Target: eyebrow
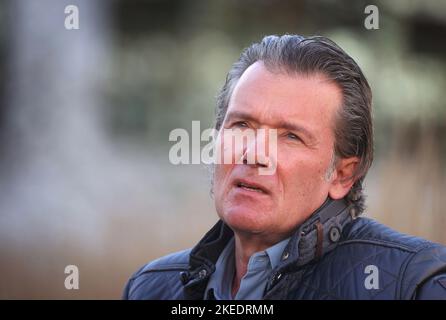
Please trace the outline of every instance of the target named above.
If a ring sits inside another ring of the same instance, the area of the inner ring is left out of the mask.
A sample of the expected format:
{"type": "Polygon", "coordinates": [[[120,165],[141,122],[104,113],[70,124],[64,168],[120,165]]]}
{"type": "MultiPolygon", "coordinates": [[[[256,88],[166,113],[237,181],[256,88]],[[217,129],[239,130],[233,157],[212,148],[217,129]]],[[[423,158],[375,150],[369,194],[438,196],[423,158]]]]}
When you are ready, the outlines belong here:
{"type": "MultiPolygon", "coordinates": [[[[282,128],[290,131],[299,132],[307,136],[310,140],[314,141],[315,137],[309,130],[302,126],[297,124],[295,124],[285,120],[281,120],[275,123],[275,128],[282,128]]],[[[227,121],[231,121],[235,119],[245,120],[254,122],[259,123],[257,119],[248,113],[240,111],[233,111],[227,114],[226,122],[227,121]]]]}

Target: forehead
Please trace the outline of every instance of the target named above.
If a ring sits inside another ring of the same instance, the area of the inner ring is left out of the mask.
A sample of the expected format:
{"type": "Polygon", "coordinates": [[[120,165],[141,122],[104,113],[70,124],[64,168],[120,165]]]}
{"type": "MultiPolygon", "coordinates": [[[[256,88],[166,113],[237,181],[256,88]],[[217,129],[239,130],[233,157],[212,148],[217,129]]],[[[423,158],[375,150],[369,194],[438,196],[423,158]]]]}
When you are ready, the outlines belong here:
{"type": "Polygon", "coordinates": [[[242,111],[249,114],[260,122],[272,125],[276,122],[291,121],[304,126],[316,133],[325,129],[331,129],[335,113],[342,103],[342,93],[339,87],[322,74],[312,74],[308,75],[298,74],[290,74],[268,70],[262,61],[257,61],[244,72],[235,87],[229,103],[227,115],[234,111],[242,111]]]}

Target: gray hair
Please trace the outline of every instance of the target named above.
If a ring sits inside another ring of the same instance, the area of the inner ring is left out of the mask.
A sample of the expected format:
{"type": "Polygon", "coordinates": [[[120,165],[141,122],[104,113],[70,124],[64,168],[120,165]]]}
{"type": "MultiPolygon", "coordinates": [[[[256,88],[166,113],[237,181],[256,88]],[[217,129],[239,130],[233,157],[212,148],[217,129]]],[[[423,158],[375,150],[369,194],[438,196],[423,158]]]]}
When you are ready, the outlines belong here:
{"type": "Polygon", "coordinates": [[[297,35],[284,35],[282,36],[265,36],[260,43],[254,43],[243,51],[240,57],[233,65],[227,75],[226,80],[217,97],[215,129],[220,130],[228,107],[229,101],[235,86],[246,69],[257,61],[262,61],[268,69],[290,74],[294,73],[307,74],[322,73],[339,86],[343,95],[343,104],[336,115],[335,130],[334,159],[340,159],[355,156],[359,157],[359,163],[353,174],[355,182],[345,198],[349,204],[353,204],[354,211],[353,215],[357,216],[365,210],[365,199],[362,184],[367,172],[373,162],[373,132],[371,108],[372,102],[372,93],[369,85],[361,70],[354,60],[335,43],[327,38],[318,36],[304,37],[297,35]]]}

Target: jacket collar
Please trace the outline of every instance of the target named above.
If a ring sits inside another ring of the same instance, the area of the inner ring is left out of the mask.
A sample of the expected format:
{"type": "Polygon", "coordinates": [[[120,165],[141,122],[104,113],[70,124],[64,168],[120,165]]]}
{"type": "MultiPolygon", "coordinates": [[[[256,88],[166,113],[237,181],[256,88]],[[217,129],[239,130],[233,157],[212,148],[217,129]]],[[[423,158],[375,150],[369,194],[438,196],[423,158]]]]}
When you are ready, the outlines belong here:
{"type": "MultiPolygon", "coordinates": [[[[276,268],[282,272],[303,266],[309,263],[317,260],[330,251],[334,249],[342,238],[343,229],[352,221],[351,208],[344,199],[338,200],[328,199],[303,223],[298,227],[291,237],[282,255],[281,262],[276,268]]],[[[228,242],[233,236],[233,231],[224,223],[220,220],[213,227],[192,250],[190,256],[189,271],[181,275],[181,279],[185,287],[185,294],[186,298],[195,299],[202,299],[205,288],[209,277],[215,270],[215,264],[221,252],[228,242]]]]}
{"type": "Polygon", "coordinates": [[[344,228],[352,219],[351,210],[351,206],[348,206],[344,199],[338,200],[333,200],[328,197],[324,204],[309,217],[294,233],[283,253],[282,258],[283,263],[282,268],[291,264],[294,266],[299,267],[319,259],[324,255],[335,248],[341,239],[344,228]]]}

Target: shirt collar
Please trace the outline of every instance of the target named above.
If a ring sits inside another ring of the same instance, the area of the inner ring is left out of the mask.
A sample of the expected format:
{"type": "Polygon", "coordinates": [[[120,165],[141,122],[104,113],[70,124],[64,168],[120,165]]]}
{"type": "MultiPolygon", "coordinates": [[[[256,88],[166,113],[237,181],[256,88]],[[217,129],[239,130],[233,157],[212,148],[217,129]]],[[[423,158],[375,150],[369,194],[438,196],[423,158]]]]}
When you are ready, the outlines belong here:
{"type": "MultiPolygon", "coordinates": [[[[206,292],[206,296],[210,290],[213,289],[213,294],[216,299],[232,299],[231,293],[232,281],[235,269],[235,261],[234,257],[235,251],[235,240],[233,236],[228,242],[216,262],[215,271],[211,276],[207,285],[206,292]]],[[[280,263],[283,251],[291,238],[287,238],[264,250],[255,253],[250,257],[247,269],[247,275],[259,274],[259,272],[263,272],[266,280],[272,270],[280,263]]],[[[252,280],[246,280],[244,276],[242,280],[241,286],[237,296],[241,295],[243,296],[246,292],[243,288],[242,283],[247,281],[252,285],[252,280]]],[[[262,283],[256,283],[259,290],[259,299],[263,293],[262,283]]]]}

